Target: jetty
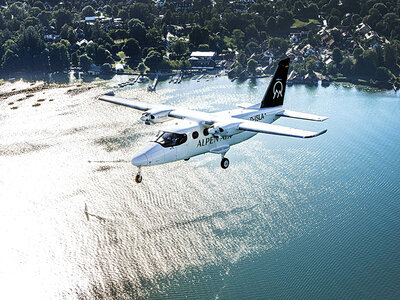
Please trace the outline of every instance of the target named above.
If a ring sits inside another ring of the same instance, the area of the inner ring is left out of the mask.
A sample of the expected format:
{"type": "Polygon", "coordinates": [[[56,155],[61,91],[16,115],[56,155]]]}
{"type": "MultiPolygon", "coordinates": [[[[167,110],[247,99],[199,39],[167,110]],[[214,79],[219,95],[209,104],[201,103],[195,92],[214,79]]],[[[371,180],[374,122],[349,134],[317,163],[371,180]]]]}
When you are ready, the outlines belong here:
{"type": "Polygon", "coordinates": [[[153,82],[153,84],[148,86],[148,91],[155,91],[156,89],[157,84],[158,84],[159,75],[158,72],[153,82]]]}

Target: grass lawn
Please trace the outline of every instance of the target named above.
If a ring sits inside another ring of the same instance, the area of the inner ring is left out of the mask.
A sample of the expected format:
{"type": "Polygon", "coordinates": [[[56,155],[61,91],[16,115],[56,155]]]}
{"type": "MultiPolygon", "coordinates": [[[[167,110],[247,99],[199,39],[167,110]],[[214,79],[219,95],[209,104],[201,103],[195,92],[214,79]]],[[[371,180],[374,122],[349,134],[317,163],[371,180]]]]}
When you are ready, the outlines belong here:
{"type": "Polygon", "coordinates": [[[117,53],[117,56],[121,58],[121,59],[125,59],[126,56],[124,52],[122,51],[121,51],[117,53]]]}
{"type": "Polygon", "coordinates": [[[228,48],[234,48],[234,46],[233,39],[228,37],[229,36],[224,36],[224,41],[226,44],[228,48]]]}
{"type": "Polygon", "coordinates": [[[318,20],[314,19],[309,19],[308,22],[305,22],[298,19],[294,19],[295,21],[292,26],[292,27],[299,28],[303,27],[311,23],[317,24],[321,24],[320,23],[318,20]]]}

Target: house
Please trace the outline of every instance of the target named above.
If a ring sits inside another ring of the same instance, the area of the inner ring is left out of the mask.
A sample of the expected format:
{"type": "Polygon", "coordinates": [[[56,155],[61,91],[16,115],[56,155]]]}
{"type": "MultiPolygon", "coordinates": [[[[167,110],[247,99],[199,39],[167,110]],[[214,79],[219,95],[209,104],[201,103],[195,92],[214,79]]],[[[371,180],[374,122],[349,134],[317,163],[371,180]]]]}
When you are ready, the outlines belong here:
{"type": "Polygon", "coordinates": [[[305,57],[306,57],[315,53],[315,51],[310,44],[307,44],[307,45],[303,47],[300,51],[301,54],[305,57]]]}
{"type": "Polygon", "coordinates": [[[265,59],[272,60],[274,59],[274,55],[271,51],[267,50],[263,53],[264,60],[265,59]]]}
{"type": "Polygon", "coordinates": [[[85,17],[85,22],[87,23],[91,22],[95,22],[97,17],[95,16],[91,16],[89,17],[85,17]]]}
{"type": "Polygon", "coordinates": [[[124,71],[124,65],[120,63],[116,63],[115,65],[115,69],[117,73],[125,72],[124,71]]]}
{"type": "Polygon", "coordinates": [[[90,69],[88,71],[89,74],[95,76],[95,75],[99,75],[101,72],[101,66],[98,66],[94,64],[93,63],[90,67],[90,69]]]}
{"type": "Polygon", "coordinates": [[[45,36],[44,34],[44,39],[48,42],[57,42],[61,40],[61,39],[60,35],[54,34],[46,34],[45,36]]]}
{"type": "Polygon", "coordinates": [[[332,63],[332,64],[336,65],[335,64],[332,58],[328,58],[325,62],[326,67],[327,66],[332,63]]]}
{"type": "Polygon", "coordinates": [[[357,32],[364,35],[365,34],[369,32],[370,30],[371,32],[371,27],[369,25],[362,23],[361,23],[356,26],[356,32],[357,32]]]}
{"type": "Polygon", "coordinates": [[[183,11],[184,10],[191,9],[193,6],[193,1],[191,0],[165,0],[167,1],[163,4],[170,4],[174,6],[175,8],[175,10],[183,11]]]}
{"type": "Polygon", "coordinates": [[[333,39],[329,39],[331,40],[327,41],[326,45],[329,49],[333,49],[335,45],[335,40],[333,39]]]}
{"type": "Polygon", "coordinates": [[[80,47],[84,47],[88,45],[88,44],[92,42],[93,41],[87,41],[86,39],[82,39],[81,41],[76,42],[76,44],[80,49],[80,47]]]}
{"type": "Polygon", "coordinates": [[[193,69],[214,69],[215,65],[216,65],[215,61],[216,57],[216,52],[212,52],[210,51],[206,52],[202,51],[195,51],[191,53],[189,60],[191,64],[193,69]]]}
{"type": "Polygon", "coordinates": [[[294,43],[292,44],[297,44],[301,41],[301,37],[302,37],[301,33],[291,33],[289,39],[290,37],[290,42],[294,43]]]}
{"type": "Polygon", "coordinates": [[[374,31],[370,31],[364,35],[367,41],[371,43],[376,43],[380,42],[380,38],[378,34],[374,31]]]}

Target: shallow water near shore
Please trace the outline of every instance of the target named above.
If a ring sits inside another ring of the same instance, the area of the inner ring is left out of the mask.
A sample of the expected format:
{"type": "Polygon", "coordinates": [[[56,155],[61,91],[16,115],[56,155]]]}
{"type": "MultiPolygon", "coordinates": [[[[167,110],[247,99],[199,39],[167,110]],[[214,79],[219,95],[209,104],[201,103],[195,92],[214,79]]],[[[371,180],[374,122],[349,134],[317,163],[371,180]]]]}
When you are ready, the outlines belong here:
{"type": "MultiPolygon", "coordinates": [[[[210,154],[143,170],[144,181],[139,186],[132,181],[137,170],[129,163],[132,155],[163,126],[145,126],[139,120],[140,114],[130,109],[98,101],[96,97],[108,91],[118,77],[110,83],[92,85],[91,89],[65,87],[46,89],[29,96],[17,94],[0,101],[0,197],[2,205],[0,216],[2,242],[0,248],[0,299],[103,299],[161,298],[234,299],[331,298],[400,298],[400,218],[400,118],[400,98],[395,92],[372,92],[342,86],[318,87],[293,86],[287,89],[285,104],[287,109],[329,116],[323,123],[280,118],[275,124],[316,131],[328,128],[326,135],[305,140],[260,134],[232,148],[227,154],[231,164],[227,170],[220,169],[220,156],[210,154]],[[88,222],[84,213],[85,203],[90,214],[88,222]]],[[[270,79],[260,79],[253,82],[231,82],[225,77],[199,81],[185,80],[179,85],[161,81],[155,93],[147,93],[145,83],[118,91],[116,95],[206,111],[228,109],[241,102],[259,102],[270,79]]]]}

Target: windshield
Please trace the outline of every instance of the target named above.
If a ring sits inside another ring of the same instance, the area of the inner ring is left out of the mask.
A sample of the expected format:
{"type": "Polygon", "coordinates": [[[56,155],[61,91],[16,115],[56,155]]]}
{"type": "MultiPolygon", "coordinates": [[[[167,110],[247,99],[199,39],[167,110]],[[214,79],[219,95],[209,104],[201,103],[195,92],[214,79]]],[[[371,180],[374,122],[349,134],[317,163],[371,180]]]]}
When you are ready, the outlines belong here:
{"type": "Polygon", "coordinates": [[[157,134],[155,142],[159,143],[161,145],[164,147],[168,147],[177,146],[182,144],[186,142],[187,138],[187,134],[181,134],[169,132],[159,132],[161,133],[157,134]]]}

